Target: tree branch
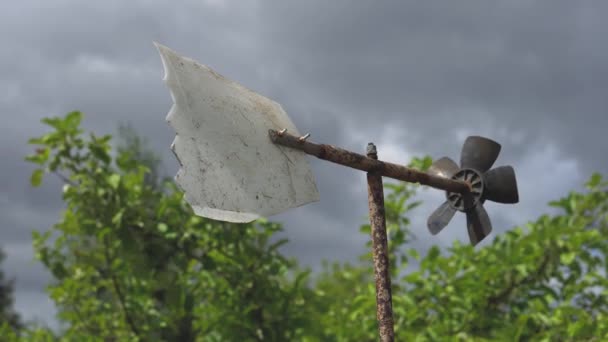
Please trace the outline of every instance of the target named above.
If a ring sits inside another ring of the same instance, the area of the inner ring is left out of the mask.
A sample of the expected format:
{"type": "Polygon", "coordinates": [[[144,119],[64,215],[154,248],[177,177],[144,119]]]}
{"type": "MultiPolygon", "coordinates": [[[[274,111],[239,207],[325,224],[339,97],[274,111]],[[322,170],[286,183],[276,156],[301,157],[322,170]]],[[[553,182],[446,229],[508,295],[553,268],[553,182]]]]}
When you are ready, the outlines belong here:
{"type": "Polygon", "coordinates": [[[538,268],[527,276],[518,281],[512,280],[509,285],[497,294],[488,298],[487,306],[488,310],[491,307],[495,307],[499,304],[507,299],[512,293],[516,288],[536,280],[539,276],[543,275],[550,261],[550,257],[546,253],[538,268]]]}
{"type": "Polygon", "coordinates": [[[52,171],[53,173],[54,174],[63,181],[63,182],[72,186],[77,186],[77,184],[72,181],[67,177],[59,172],[55,170],[56,171],[52,171]]]}
{"type": "Polygon", "coordinates": [[[119,284],[115,274],[111,271],[111,267],[112,259],[110,255],[107,237],[104,240],[104,251],[107,267],[108,267],[113,287],[117,295],[121,309],[126,320],[132,332],[141,340],[140,333],[136,325],[134,320],[130,314],[126,306],[126,299],[119,284]]]}

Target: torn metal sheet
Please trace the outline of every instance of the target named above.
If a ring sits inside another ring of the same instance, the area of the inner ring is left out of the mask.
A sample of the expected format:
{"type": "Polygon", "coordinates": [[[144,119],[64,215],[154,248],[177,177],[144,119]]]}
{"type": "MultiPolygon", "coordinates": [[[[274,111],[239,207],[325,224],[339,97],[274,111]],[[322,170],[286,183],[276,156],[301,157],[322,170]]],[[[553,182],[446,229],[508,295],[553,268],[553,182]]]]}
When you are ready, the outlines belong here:
{"type": "Polygon", "coordinates": [[[161,56],[165,71],[164,80],[170,90],[174,103],[167,117],[167,121],[177,131],[172,147],[181,167],[176,176],[176,181],[185,192],[186,199],[197,215],[213,219],[232,222],[246,222],[280,213],[286,210],[319,200],[319,195],[311,169],[303,152],[273,144],[268,137],[268,129],[280,130],[286,128],[291,134],[299,134],[297,129],[279,104],[219,75],[208,67],[178,54],[165,46],[155,43],[161,56]]]}

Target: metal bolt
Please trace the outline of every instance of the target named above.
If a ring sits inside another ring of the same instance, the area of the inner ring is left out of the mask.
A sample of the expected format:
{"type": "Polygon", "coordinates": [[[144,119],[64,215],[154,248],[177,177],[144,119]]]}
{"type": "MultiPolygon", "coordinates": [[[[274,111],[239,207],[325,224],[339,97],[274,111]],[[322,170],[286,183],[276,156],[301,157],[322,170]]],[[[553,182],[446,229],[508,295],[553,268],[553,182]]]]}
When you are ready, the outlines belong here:
{"type": "Polygon", "coordinates": [[[368,155],[373,155],[377,156],[377,149],[374,143],[370,142],[367,146],[366,151],[368,155]]]}
{"type": "Polygon", "coordinates": [[[299,143],[300,142],[304,142],[307,138],[309,138],[311,134],[309,133],[307,133],[307,134],[298,138],[299,143]]]}

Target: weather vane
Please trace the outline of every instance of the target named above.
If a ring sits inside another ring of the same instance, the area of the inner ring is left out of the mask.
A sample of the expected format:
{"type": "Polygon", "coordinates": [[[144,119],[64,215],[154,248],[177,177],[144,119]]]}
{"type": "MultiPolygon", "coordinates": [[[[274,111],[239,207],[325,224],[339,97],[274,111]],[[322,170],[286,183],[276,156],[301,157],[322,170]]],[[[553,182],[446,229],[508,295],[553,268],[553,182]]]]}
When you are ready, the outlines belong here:
{"type": "Polygon", "coordinates": [[[217,220],[241,223],[249,222],[319,200],[319,194],[306,155],[367,172],[369,208],[376,289],[377,317],[381,341],[394,341],[394,331],[382,177],[425,185],[446,191],[446,201],[428,218],[428,228],[433,235],[438,233],[446,226],[457,211],[466,213],[469,239],[474,246],[489,235],[492,229],[491,223],[483,204],[485,200],[503,203],[518,203],[518,194],[515,174],[511,165],[490,169],[500,153],[500,145],[489,139],[476,136],[467,137],[463,146],[459,166],[447,156],[436,160],[426,172],[379,160],[374,143],[367,144],[366,156],[326,144],[317,144],[307,141],[311,134],[301,135],[279,104],[223,77],[206,66],[178,54],[165,46],[156,43],[166,72],[164,78],[174,103],[166,119],[177,133],[171,147],[181,166],[175,178],[178,185],[184,190],[186,199],[197,215],[217,220]]]}

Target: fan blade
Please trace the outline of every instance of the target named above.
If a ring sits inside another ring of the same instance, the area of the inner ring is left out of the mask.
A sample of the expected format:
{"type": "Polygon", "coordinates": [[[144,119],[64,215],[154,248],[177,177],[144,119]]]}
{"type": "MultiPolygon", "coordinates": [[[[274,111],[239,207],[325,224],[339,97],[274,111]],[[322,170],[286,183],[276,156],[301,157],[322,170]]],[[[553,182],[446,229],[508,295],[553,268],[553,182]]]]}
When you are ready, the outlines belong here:
{"type": "Polygon", "coordinates": [[[470,241],[473,246],[477,245],[481,241],[487,236],[489,235],[492,230],[491,222],[485,209],[481,204],[477,204],[476,206],[469,211],[466,212],[468,235],[469,234],[470,241]]]}
{"type": "Polygon", "coordinates": [[[433,163],[428,170],[428,173],[437,176],[446,178],[450,178],[459,171],[458,165],[451,159],[447,157],[443,157],[433,162],[433,163]]]}
{"type": "Polygon", "coordinates": [[[519,200],[516,179],[514,169],[510,166],[501,166],[491,170],[484,174],[485,189],[484,193],[484,197],[489,200],[500,203],[506,203],[510,204],[517,203],[519,200]]]}
{"type": "Polygon", "coordinates": [[[427,224],[428,228],[432,235],[438,234],[450,221],[455,214],[456,210],[451,207],[448,201],[446,201],[439,207],[434,211],[428,219],[427,224]]]}
{"type": "Polygon", "coordinates": [[[480,136],[469,136],[465,141],[462,150],[460,164],[461,168],[470,168],[483,173],[490,169],[497,158],[501,148],[501,145],[494,141],[480,136]]]}

